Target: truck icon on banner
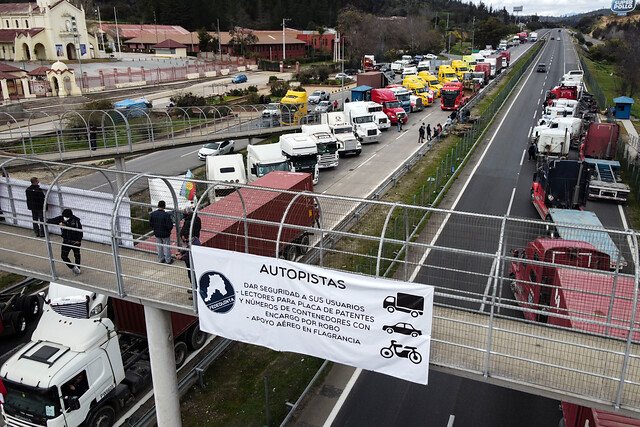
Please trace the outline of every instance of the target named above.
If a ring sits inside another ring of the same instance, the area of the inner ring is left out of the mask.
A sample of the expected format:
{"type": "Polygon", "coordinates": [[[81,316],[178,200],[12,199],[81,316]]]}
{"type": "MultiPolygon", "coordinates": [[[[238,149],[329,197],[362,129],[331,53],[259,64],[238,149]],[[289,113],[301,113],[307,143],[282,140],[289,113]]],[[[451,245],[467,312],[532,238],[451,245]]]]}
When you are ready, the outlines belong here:
{"type": "Polygon", "coordinates": [[[424,313],[424,298],[421,296],[397,292],[397,296],[387,296],[383,303],[383,307],[392,314],[395,310],[408,313],[415,318],[424,313]]]}

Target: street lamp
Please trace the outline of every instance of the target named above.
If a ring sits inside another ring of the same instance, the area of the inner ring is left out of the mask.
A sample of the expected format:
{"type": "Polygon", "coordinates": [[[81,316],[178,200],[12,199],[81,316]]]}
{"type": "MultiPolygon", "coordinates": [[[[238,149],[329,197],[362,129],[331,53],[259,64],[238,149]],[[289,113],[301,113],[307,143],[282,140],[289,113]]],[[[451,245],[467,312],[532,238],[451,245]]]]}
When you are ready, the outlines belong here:
{"type": "Polygon", "coordinates": [[[79,64],[80,72],[80,87],[82,90],[83,86],[83,71],[81,59],[82,53],[80,43],[80,36],[78,31],[77,24],[75,17],[71,17],[71,23],[74,40],[76,46],[77,52],[77,56],[79,64]]]}

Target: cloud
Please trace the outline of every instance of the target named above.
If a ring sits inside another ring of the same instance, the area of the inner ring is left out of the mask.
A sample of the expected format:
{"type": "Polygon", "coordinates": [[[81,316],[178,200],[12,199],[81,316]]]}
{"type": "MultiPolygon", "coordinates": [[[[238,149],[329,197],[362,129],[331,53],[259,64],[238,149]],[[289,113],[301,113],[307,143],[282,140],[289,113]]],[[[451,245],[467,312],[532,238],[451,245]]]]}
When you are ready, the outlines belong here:
{"type": "MultiPolygon", "coordinates": [[[[591,0],[574,0],[570,1],[564,0],[538,0],[535,2],[527,2],[520,0],[496,0],[498,1],[485,0],[484,2],[487,7],[491,5],[494,10],[499,10],[505,7],[509,13],[513,13],[513,6],[523,6],[523,11],[519,14],[526,15],[536,14],[542,16],[558,16],[581,13],[587,12],[603,8],[610,8],[612,2],[600,0],[595,1],[591,0]]],[[[477,4],[481,1],[479,0],[472,0],[477,4]]]]}

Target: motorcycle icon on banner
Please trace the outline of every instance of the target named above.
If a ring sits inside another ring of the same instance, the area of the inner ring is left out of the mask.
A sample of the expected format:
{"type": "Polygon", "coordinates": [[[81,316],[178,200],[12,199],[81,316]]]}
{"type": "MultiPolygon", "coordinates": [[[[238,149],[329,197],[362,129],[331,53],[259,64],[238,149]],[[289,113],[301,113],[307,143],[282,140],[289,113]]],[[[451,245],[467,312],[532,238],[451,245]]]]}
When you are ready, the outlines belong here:
{"type": "Polygon", "coordinates": [[[421,363],[423,357],[416,351],[416,347],[408,346],[404,346],[396,341],[392,339],[390,347],[383,347],[380,351],[381,356],[385,358],[391,358],[394,354],[399,357],[408,358],[412,363],[417,364],[421,363]]]}

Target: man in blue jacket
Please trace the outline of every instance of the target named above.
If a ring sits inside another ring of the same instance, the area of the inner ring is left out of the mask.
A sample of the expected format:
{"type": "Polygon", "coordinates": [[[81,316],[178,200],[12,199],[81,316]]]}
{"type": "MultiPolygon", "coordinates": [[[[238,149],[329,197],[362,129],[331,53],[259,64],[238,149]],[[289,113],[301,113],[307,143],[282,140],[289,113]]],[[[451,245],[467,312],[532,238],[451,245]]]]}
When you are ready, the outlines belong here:
{"type": "Polygon", "coordinates": [[[149,222],[154,234],[156,241],[158,260],[161,263],[173,264],[173,261],[171,255],[170,239],[173,226],[173,222],[170,214],[165,211],[166,205],[165,201],[162,200],[158,202],[158,209],[151,213],[149,222]]]}
{"type": "Polygon", "coordinates": [[[62,215],[47,220],[47,224],[53,224],[61,226],[61,234],[63,241],[61,248],[61,257],[67,266],[78,276],[81,272],[80,268],[81,260],[80,248],[83,235],[82,227],[80,219],[74,215],[71,209],[67,208],[62,211],[62,215]],[[74,258],[74,263],[72,263],[68,255],[73,250],[74,258]]]}

